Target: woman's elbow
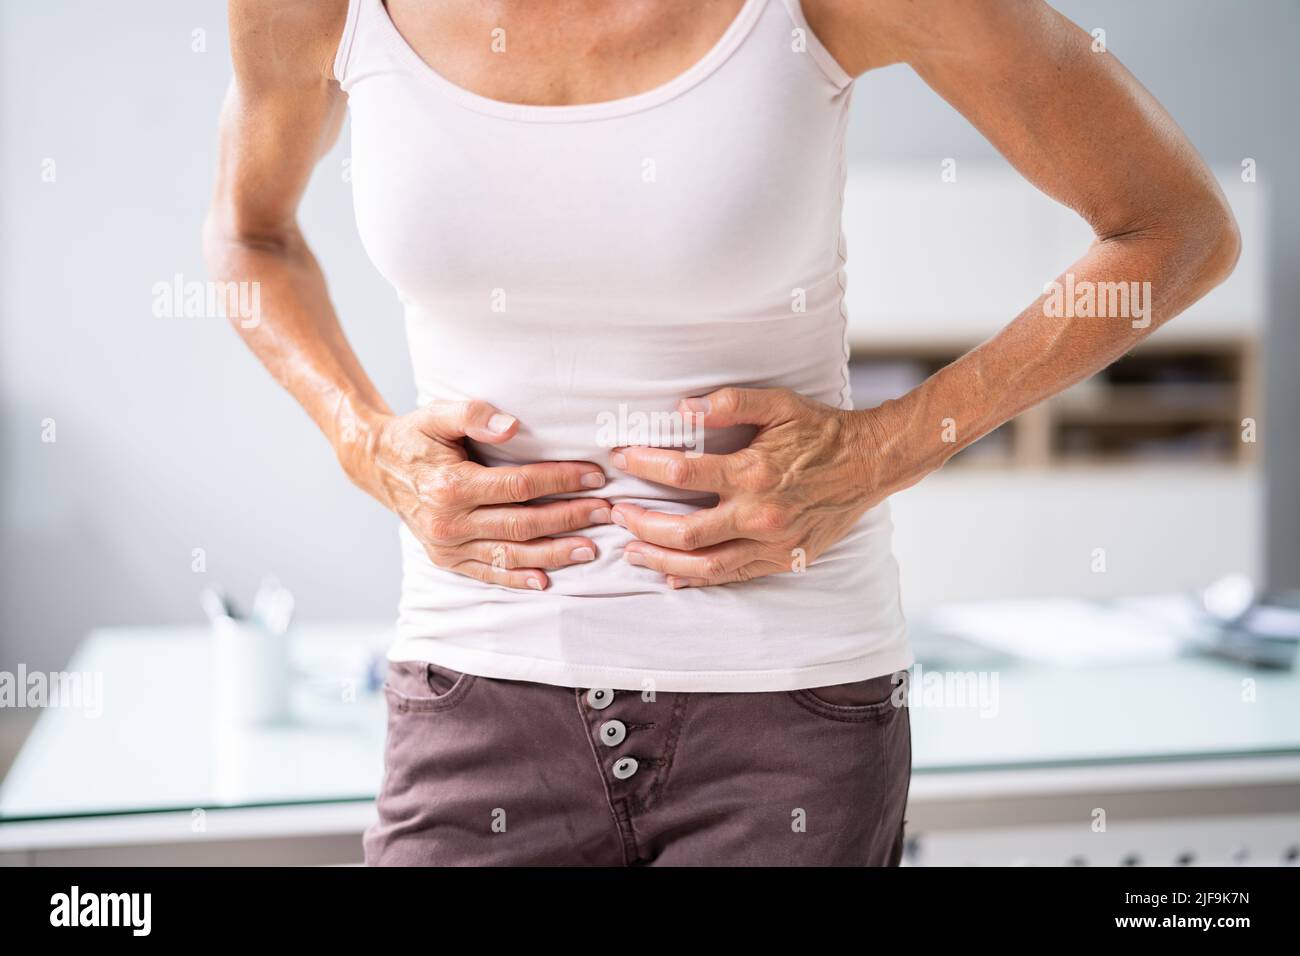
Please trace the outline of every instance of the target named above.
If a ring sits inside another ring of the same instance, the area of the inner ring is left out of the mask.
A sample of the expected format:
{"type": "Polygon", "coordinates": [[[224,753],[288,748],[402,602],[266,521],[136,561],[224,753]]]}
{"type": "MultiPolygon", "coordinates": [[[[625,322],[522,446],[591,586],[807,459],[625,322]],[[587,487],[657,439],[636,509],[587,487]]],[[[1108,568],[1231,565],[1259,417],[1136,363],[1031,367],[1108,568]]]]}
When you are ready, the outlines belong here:
{"type": "Polygon", "coordinates": [[[1188,241],[1193,244],[1197,263],[1196,278],[1206,291],[1222,283],[1234,270],[1240,257],[1242,240],[1240,230],[1231,208],[1222,196],[1215,196],[1203,206],[1188,241]]]}

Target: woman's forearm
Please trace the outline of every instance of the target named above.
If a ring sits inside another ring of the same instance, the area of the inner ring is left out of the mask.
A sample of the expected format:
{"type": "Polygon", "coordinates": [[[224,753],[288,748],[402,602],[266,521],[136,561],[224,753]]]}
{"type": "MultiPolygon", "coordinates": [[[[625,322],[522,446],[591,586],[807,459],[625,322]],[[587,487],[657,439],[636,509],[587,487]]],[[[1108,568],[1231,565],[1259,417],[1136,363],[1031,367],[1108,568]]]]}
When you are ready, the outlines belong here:
{"type": "Polygon", "coordinates": [[[945,463],[951,456],[1025,410],[1101,370],[1218,284],[1232,269],[1238,254],[1237,234],[1229,214],[1210,203],[1204,212],[1189,211],[1184,222],[1148,234],[1102,239],[1001,332],[948,365],[906,395],[869,411],[875,473],[868,481],[889,493],[907,487],[945,463]]]}
{"type": "Polygon", "coordinates": [[[257,283],[259,314],[252,320],[242,317],[231,322],[250,348],[274,377],[305,409],[331,443],[345,469],[352,475],[358,458],[363,456],[378,421],[392,413],[360,364],[341,327],[329,299],[325,279],[312,253],[296,230],[270,241],[230,235],[220,224],[220,212],[215,210],[205,228],[205,251],[210,273],[215,281],[257,283]]]}

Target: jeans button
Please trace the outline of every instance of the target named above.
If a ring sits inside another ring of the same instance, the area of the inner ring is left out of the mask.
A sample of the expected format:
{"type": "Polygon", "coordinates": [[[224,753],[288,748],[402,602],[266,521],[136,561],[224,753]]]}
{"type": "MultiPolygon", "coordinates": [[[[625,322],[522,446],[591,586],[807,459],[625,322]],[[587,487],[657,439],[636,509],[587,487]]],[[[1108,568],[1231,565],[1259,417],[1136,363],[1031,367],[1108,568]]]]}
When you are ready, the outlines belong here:
{"type": "Polygon", "coordinates": [[[633,776],[637,771],[638,767],[638,763],[635,758],[629,757],[624,757],[614,763],[611,768],[613,776],[619,780],[625,780],[633,776]]]}
{"type": "Polygon", "coordinates": [[[593,688],[588,691],[587,696],[587,701],[588,705],[597,710],[602,710],[609,706],[613,699],[614,693],[612,689],[608,688],[593,688]]]}
{"type": "Polygon", "coordinates": [[[600,739],[603,744],[610,747],[617,746],[625,740],[627,733],[626,725],[618,720],[612,719],[603,723],[600,727],[600,739]]]}

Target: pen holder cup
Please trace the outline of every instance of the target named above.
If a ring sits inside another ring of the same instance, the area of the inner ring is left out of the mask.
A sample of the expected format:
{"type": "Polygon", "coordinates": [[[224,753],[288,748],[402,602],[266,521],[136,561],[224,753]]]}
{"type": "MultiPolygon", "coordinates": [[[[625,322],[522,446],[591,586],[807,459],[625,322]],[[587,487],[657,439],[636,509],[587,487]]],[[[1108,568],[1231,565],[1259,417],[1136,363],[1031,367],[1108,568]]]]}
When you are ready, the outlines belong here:
{"type": "Polygon", "coordinates": [[[223,618],[212,622],[212,664],[214,709],[218,720],[223,724],[247,727],[276,723],[286,719],[289,711],[289,669],[288,636],[272,634],[245,621],[223,618]]]}

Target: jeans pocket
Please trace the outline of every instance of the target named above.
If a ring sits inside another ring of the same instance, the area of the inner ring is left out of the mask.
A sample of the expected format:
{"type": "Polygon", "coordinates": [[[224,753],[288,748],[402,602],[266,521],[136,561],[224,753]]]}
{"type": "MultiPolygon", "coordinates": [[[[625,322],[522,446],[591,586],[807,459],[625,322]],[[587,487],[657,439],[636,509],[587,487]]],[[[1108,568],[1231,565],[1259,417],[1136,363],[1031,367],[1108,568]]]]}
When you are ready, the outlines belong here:
{"type": "Polygon", "coordinates": [[[395,713],[427,713],[444,712],[462,701],[477,679],[472,675],[456,671],[428,662],[390,662],[388,677],[383,688],[390,707],[395,713]]]}
{"type": "Polygon", "coordinates": [[[865,680],[822,687],[790,691],[792,697],[807,710],[828,719],[846,722],[883,721],[895,716],[906,705],[907,697],[906,671],[865,680]]]}

